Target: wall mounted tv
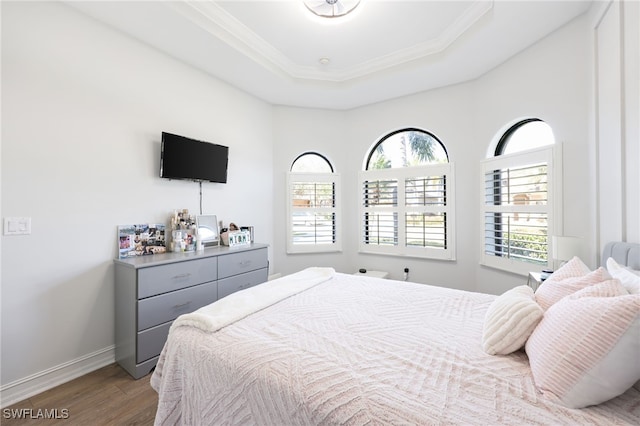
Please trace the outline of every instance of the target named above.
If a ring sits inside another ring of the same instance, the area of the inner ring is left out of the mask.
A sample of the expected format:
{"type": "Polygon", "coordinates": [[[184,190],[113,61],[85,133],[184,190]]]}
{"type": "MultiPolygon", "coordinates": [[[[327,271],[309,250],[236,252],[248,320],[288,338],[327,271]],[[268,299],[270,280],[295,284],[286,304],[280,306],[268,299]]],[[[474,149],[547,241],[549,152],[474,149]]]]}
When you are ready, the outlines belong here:
{"type": "Polygon", "coordinates": [[[228,147],[212,143],[197,140],[169,133],[162,132],[160,175],[162,178],[227,183],[228,147]]]}

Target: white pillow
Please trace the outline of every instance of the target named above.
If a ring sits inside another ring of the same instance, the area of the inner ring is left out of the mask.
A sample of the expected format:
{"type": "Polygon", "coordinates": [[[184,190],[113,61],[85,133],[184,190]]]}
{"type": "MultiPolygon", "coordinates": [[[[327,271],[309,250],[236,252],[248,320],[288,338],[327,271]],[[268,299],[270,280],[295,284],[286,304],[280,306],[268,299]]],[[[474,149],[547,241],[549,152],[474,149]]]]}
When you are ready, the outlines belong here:
{"type": "Polygon", "coordinates": [[[640,310],[640,294],[628,294],[617,280],[611,280],[586,288],[560,300],[546,311],[543,318],[526,343],[526,351],[528,355],[535,384],[545,397],[570,408],[580,408],[601,403],[622,394],[640,379],[640,310]]]}
{"type": "MultiPolygon", "coordinates": [[[[640,294],[640,275],[638,275],[631,270],[623,266],[618,264],[613,258],[608,258],[606,264],[608,272],[610,273],[612,277],[618,279],[621,283],[627,290],[631,294],[640,294]]],[[[639,274],[640,274],[640,271],[635,271],[639,274]]]]}
{"type": "Polygon", "coordinates": [[[533,290],[525,285],[507,291],[494,300],[487,311],[484,323],[482,341],[484,351],[491,355],[505,355],[521,349],[543,316],[543,310],[535,301],[533,290]]]}

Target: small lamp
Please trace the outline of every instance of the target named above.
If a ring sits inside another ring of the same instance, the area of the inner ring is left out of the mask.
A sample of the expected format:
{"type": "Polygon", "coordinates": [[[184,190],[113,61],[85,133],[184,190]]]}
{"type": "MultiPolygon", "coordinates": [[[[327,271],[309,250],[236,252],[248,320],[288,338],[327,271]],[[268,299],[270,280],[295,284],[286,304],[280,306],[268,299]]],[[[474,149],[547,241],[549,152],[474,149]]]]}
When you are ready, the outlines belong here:
{"type": "Polygon", "coordinates": [[[583,252],[583,239],[579,237],[557,236],[552,236],[552,247],[551,247],[553,259],[561,266],[575,256],[581,257],[583,252]]]}

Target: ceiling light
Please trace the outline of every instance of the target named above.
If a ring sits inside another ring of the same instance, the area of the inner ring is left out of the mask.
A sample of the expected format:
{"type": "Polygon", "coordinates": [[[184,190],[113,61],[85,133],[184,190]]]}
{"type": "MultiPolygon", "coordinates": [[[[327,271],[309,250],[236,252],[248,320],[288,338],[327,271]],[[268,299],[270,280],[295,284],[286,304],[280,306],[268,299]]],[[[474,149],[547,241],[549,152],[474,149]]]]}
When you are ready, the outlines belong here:
{"type": "Polygon", "coordinates": [[[346,15],[355,9],[361,1],[359,0],[303,0],[306,7],[317,16],[329,18],[337,18],[346,15]]]}
{"type": "Polygon", "coordinates": [[[319,63],[322,65],[328,65],[330,63],[330,59],[326,57],[323,57],[319,59],[319,63]]]}

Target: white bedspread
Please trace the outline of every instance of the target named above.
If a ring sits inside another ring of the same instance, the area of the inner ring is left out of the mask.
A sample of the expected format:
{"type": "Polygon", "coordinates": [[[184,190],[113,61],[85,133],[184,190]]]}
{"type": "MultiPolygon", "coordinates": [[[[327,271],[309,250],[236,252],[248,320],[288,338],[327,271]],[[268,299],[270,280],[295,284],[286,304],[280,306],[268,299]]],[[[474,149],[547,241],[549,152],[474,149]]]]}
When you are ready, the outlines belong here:
{"type": "Polygon", "coordinates": [[[171,332],[151,381],[160,396],[155,424],[215,425],[222,424],[301,425],[367,424],[438,425],[458,424],[571,425],[640,424],[640,391],[633,389],[604,404],[579,410],[568,409],[543,399],[535,390],[526,354],[520,352],[507,356],[490,356],[483,352],[481,345],[482,325],[485,313],[494,296],[409,283],[335,273],[333,278],[311,285],[251,314],[238,315],[235,321],[208,331],[208,320],[195,319],[193,327],[183,320],[171,332]]]}

